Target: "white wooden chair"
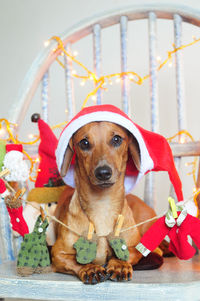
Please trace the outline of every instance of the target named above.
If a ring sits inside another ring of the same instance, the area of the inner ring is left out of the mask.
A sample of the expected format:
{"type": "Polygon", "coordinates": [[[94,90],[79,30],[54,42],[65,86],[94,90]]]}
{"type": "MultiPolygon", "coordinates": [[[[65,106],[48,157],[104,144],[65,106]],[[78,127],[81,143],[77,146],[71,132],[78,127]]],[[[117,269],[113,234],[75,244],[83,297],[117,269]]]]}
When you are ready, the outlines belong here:
{"type": "MultiPolygon", "coordinates": [[[[13,239],[6,210],[3,202],[1,199],[0,207],[0,298],[20,298],[58,300],[122,300],[122,298],[129,300],[199,300],[200,270],[200,260],[198,256],[189,261],[181,261],[174,258],[166,259],[164,264],[159,270],[134,272],[134,277],[132,281],[127,283],[115,283],[108,281],[95,286],[87,286],[81,283],[77,278],[67,275],[54,273],[41,275],[35,275],[25,278],[17,277],[15,269],[15,259],[20,239],[13,239]]],[[[187,22],[200,27],[200,12],[195,11],[188,7],[180,7],[176,5],[167,8],[161,5],[149,4],[145,6],[133,6],[109,12],[86,21],[66,31],[61,37],[65,47],[69,50],[71,45],[88,35],[92,35],[93,39],[94,67],[97,76],[101,76],[101,33],[105,28],[120,23],[121,72],[128,72],[127,61],[127,33],[129,22],[147,18],[149,29],[150,92],[151,113],[151,131],[159,132],[158,96],[157,91],[158,84],[156,66],[156,22],[158,18],[173,20],[175,37],[174,42],[176,47],[181,46],[181,28],[182,22],[187,22]]],[[[56,42],[51,42],[50,46],[44,49],[35,60],[23,82],[19,95],[10,116],[9,120],[18,124],[19,131],[35,92],[41,81],[42,89],[42,118],[48,122],[49,90],[49,68],[59,53],[51,50],[56,46],[56,42]]],[[[176,52],[176,78],[178,113],[178,131],[185,129],[185,118],[182,75],[181,70],[181,54],[176,52]]],[[[181,156],[200,156],[200,141],[184,143],[172,143],[172,148],[175,158],[179,161],[181,156]]],[[[75,114],[71,64],[68,58],[65,62],[65,72],[68,115],[69,119],[75,114]]],[[[150,205],[154,207],[154,196],[155,188],[153,176],[149,175],[146,180],[144,200],[150,205]]],[[[122,84],[122,109],[129,114],[128,78],[124,76],[122,84]]],[[[97,104],[101,104],[102,98],[101,91],[97,92],[97,104]]],[[[200,171],[198,171],[198,186],[200,186],[200,171]]]]}

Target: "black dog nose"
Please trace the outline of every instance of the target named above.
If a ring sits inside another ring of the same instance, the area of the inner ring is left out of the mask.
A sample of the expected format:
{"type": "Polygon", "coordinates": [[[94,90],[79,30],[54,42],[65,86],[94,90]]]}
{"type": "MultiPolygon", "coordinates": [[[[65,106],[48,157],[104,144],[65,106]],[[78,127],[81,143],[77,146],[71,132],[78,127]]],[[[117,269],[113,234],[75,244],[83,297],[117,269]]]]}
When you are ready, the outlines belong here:
{"type": "Polygon", "coordinates": [[[103,181],[108,180],[111,178],[112,174],[112,170],[109,166],[105,165],[103,166],[99,166],[101,167],[96,168],[95,173],[95,177],[99,180],[103,181]]]}

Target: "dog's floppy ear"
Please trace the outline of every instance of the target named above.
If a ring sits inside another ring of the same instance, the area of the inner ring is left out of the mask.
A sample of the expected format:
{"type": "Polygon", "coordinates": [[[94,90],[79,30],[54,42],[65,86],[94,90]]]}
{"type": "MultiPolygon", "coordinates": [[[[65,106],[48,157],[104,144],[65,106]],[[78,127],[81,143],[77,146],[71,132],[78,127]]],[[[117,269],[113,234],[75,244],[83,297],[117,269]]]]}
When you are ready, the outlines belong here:
{"type": "Polygon", "coordinates": [[[138,142],[135,137],[131,134],[129,137],[129,151],[131,155],[133,161],[138,171],[140,171],[141,161],[140,150],[138,142]]]}
{"type": "Polygon", "coordinates": [[[66,150],[65,153],[60,173],[61,177],[64,177],[66,175],[71,163],[72,159],[74,153],[73,148],[72,138],[71,138],[68,145],[66,150]]]}

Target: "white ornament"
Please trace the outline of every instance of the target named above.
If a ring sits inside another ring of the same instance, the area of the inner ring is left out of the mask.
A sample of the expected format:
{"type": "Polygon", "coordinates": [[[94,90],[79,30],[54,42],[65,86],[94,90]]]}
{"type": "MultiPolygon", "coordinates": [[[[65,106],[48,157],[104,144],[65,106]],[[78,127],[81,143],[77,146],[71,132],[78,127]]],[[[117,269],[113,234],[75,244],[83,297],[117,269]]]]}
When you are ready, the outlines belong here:
{"type": "Polygon", "coordinates": [[[43,228],[39,227],[41,228],[38,228],[38,232],[41,233],[43,232],[43,228]]]}
{"type": "Polygon", "coordinates": [[[127,248],[127,246],[126,245],[122,245],[121,248],[124,252],[127,248]]]}

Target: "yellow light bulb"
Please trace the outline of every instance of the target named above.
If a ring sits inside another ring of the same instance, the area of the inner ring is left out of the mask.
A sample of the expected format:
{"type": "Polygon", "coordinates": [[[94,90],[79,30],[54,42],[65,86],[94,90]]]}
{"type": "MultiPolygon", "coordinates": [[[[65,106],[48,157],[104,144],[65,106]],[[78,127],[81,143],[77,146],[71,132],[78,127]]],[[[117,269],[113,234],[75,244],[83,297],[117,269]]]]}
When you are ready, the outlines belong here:
{"type": "Polygon", "coordinates": [[[0,130],[0,137],[1,137],[5,136],[6,132],[4,128],[1,127],[0,130]]]}
{"type": "Polygon", "coordinates": [[[180,143],[182,143],[182,144],[186,142],[186,138],[185,137],[181,137],[180,139],[180,143]]]}
{"type": "Polygon", "coordinates": [[[49,40],[48,40],[44,42],[44,46],[47,47],[49,46],[50,42],[49,40]]]}
{"type": "Polygon", "coordinates": [[[78,54],[78,51],[75,50],[73,53],[73,55],[75,58],[78,54]]]}
{"type": "Polygon", "coordinates": [[[83,81],[79,83],[81,84],[79,85],[84,86],[85,85],[85,81],[83,81]]]}

